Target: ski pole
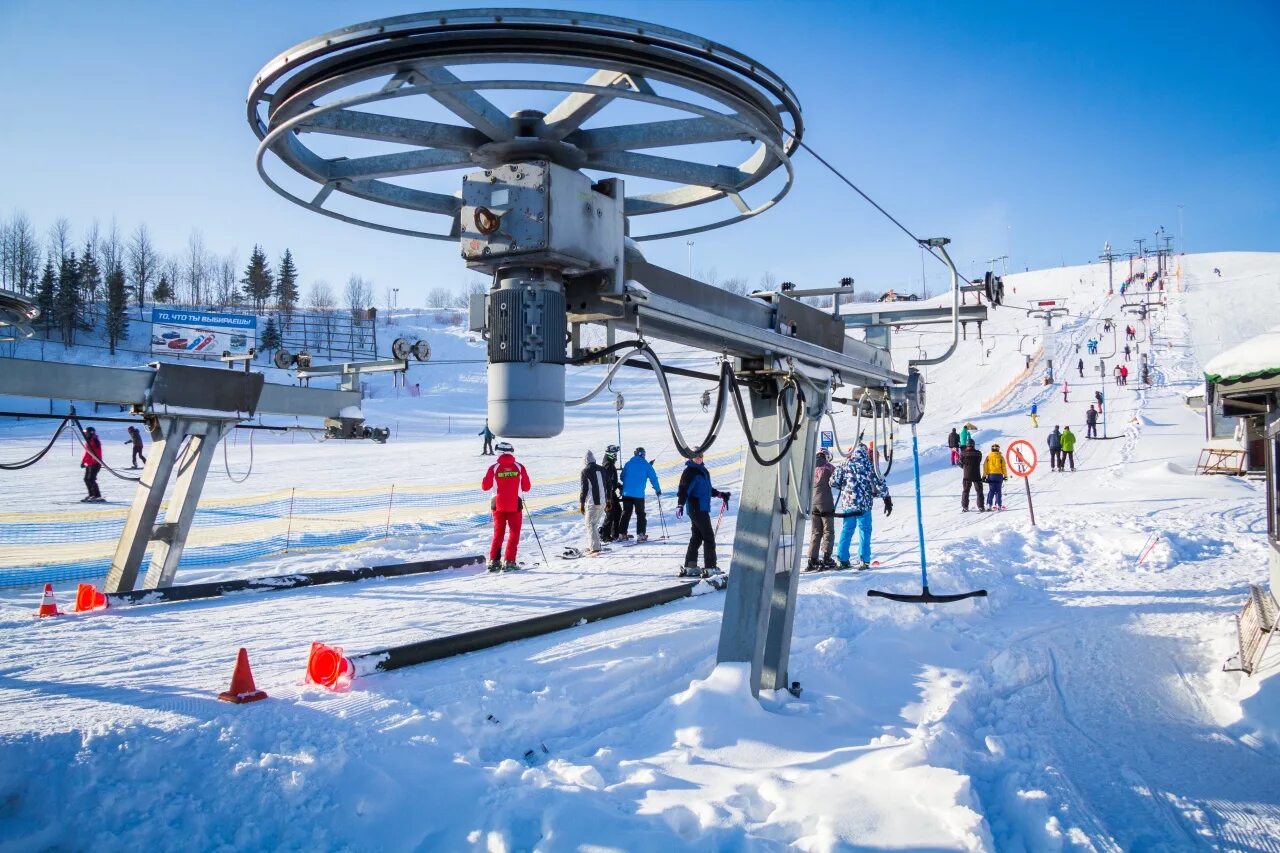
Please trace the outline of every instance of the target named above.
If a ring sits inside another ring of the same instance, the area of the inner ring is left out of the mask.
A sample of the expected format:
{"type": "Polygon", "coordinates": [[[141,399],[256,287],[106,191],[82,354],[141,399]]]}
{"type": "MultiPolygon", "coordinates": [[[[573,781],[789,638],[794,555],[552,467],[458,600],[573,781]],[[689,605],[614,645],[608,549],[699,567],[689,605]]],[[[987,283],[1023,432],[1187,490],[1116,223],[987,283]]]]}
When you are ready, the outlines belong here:
{"type": "Polygon", "coordinates": [[[662,536],[663,540],[669,539],[665,520],[665,516],[661,500],[661,494],[657,493],[657,498],[659,505],[659,517],[663,533],[662,536]]]}
{"type": "Polygon", "coordinates": [[[724,500],[720,511],[717,518],[713,533],[718,534],[719,527],[727,509],[728,501],[724,500]]]}
{"type": "Polygon", "coordinates": [[[549,562],[547,558],[532,518],[532,514],[526,503],[522,500],[522,504],[531,529],[533,533],[545,566],[549,566],[549,562]]]}

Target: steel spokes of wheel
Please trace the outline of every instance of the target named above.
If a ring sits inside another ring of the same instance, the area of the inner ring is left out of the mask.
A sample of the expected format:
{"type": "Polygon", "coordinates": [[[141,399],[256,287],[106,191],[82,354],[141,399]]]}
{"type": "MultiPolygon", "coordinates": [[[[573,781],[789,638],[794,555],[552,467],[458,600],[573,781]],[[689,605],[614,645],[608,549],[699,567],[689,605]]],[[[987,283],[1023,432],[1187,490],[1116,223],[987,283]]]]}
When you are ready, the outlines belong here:
{"type": "Polygon", "coordinates": [[[256,159],[262,179],[281,195],[309,209],[348,222],[400,234],[443,240],[458,239],[460,200],[453,192],[437,192],[410,185],[418,175],[493,167],[503,163],[540,158],[566,167],[659,181],[662,189],[626,196],[625,214],[637,218],[726,200],[734,206],[690,227],[637,237],[640,241],[700,232],[758,215],[787,195],[794,177],[790,158],[804,133],[798,101],[785,83],[765,67],[732,49],[681,31],[610,16],[540,10],[492,9],[440,12],[383,19],[338,30],[297,45],[269,62],[256,76],[248,95],[248,121],[260,141],[256,159]],[[433,230],[386,224],[326,206],[334,193],[444,218],[445,224],[433,230]],[[734,166],[646,153],[651,150],[736,142],[750,145],[751,153],[734,166]],[[561,96],[548,110],[522,109],[506,115],[489,98],[520,91],[544,106],[548,94],[561,96]],[[273,157],[309,181],[314,191],[308,196],[285,188],[266,169],[273,157]],[[320,154],[345,139],[388,144],[389,152],[345,157],[320,154]],[[780,168],[785,179],[766,199],[751,205],[743,195],[780,168]],[[494,67],[516,71],[512,78],[462,79],[460,74],[494,67]],[[632,120],[609,125],[609,107],[614,104],[642,105],[626,111],[632,120]],[[420,104],[420,113],[445,111],[459,123],[404,116],[420,104]],[[657,112],[672,115],[660,120],[633,120],[657,112]]]}

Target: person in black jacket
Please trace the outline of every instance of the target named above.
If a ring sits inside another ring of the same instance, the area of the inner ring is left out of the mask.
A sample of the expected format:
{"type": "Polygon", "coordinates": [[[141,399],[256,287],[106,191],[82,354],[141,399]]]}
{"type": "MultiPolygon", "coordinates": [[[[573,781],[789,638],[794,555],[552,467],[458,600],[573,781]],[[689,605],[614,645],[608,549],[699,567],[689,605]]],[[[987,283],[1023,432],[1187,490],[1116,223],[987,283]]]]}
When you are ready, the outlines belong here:
{"type": "Polygon", "coordinates": [[[599,527],[607,495],[604,471],[597,463],[593,453],[589,449],[585,455],[583,469],[581,473],[580,512],[585,518],[585,553],[589,555],[599,554],[601,547],[599,527]]]}
{"type": "Polygon", "coordinates": [[[137,463],[140,458],[145,466],[147,460],[143,452],[143,439],[141,434],[136,426],[131,425],[126,429],[130,437],[124,442],[131,445],[132,455],[130,468],[135,469],[139,467],[137,463]]]}
{"type": "Polygon", "coordinates": [[[620,481],[616,463],[619,450],[618,445],[609,445],[606,449],[602,467],[606,491],[603,514],[603,523],[600,529],[602,542],[614,542],[620,530],[621,509],[620,494],[620,481]]]}
{"type": "Polygon", "coordinates": [[[971,486],[976,493],[977,508],[981,512],[986,512],[982,479],[982,454],[976,447],[975,441],[971,439],[961,455],[961,463],[963,480],[962,501],[962,512],[969,512],[969,498],[971,486]]]}
{"type": "Polygon", "coordinates": [[[706,576],[719,573],[715,545],[715,531],[710,518],[710,506],[713,498],[720,498],[727,508],[730,492],[713,489],[708,471],[703,464],[703,456],[699,453],[687,461],[679,483],[677,498],[677,517],[682,517],[687,506],[692,530],[684,565],[680,572],[680,576],[706,576]],[[697,563],[699,547],[703,549],[705,570],[699,571],[697,563]]]}
{"type": "Polygon", "coordinates": [[[960,455],[960,437],[955,427],[953,427],[948,437],[947,441],[950,452],[951,466],[959,465],[960,455]]]}
{"type": "Polygon", "coordinates": [[[1086,438],[1097,439],[1097,422],[1098,412],[1094,406],[1091,404],[1085,415],[1086,419],[1087,433],[1086,438]]]}

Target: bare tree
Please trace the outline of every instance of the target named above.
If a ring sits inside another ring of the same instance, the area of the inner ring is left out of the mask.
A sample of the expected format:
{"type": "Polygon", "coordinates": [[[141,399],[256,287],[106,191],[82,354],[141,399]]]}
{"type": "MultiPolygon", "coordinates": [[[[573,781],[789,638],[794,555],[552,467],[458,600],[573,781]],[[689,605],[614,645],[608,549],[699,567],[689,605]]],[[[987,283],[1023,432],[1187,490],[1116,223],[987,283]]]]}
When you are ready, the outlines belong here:
{"type": "Polygon", "coordinates": [[[237,275],[238,262],[236,252],[232,251],[214,260],[214,277],[216,300],[219,306],[224,308],[237,303],[240,298],[237,275]]]}
{"type": "Polygon", "coordinates": [[[347,283],[344,293],[346,304],[351,313],[352,319],[359,320],[367,316],[367,309],[373,304],[373,284],[357,274],[352,274],[347,283]]]}
{"type": "Polygon", "coordinates": [[[31,223],[24,213],[16,210],[0,229],[0,286],[8,287],[22,293],[34,293],[39,279],[40,269],[40,247],[31,223]]]}
{"type": "Polygon", "coordinates": [[[447,288],[443,287],[435,287],[430,290],[427,295],[427,306],[434,309],[443,309],[452,307],[455,303],[456,299],[455,295],[447,288]]]}
{"type": "Polygon", "coordinates": [[[116,220],[113,218],[109,227],[99,238],[97,249],[99,262],[103,272],[104,282],[116,271],[123,271],[126,260],[124,243],[116,220]]]}
{"type": "Polygon", "coordinates": [[[486,279],[472,279],[467,284],[463,292],[455,297],[454,302],[454,306],[464,311],[469,310],[472,296],[486,293],[490,287],[490,282],[486,279]]]}
{"type": "Polygon", "coordinates": [[[742,296],[746,296],[749,290],[749,286],[745,278],[741,276],[731,276],[721,281],[716,285],[727,292],[742,296]]]}
{"type": "Polygon", "coordinates": [[[71,227],[69,221],[64,217],[59,217],[50,228],[48,235],[49,249],[51,255],[57,264],[61,264],[67,257],[71,250],[71,227]]]}
{"type": "Polygon", "coordinates": [[[139,312],[139,318],[152,282],[156,275],[160,260],[152,242],[146,224],[140,224],[131,237],[127,249],[128,264],[139,312]]]}
{"type": "Polygon", "coordinates": [[[188,302],[197,306],[204,302],[206,297],[205,291],[209,275],[209,256],[202,235],[198,229],[193,229],[188,241],[187,249],[182,262],[182,274],[188,302]]]}
{"type": "Polygon", "coordinates": [[[313,327],[316,336],[311,343],[313,349],[319,350],[322,344],[327,346],[331,352],[336,301],[333,290],[328,283],[322,280],[317,280],[312,283],[307,295],[307,305],[318,321],[313,327]]]}

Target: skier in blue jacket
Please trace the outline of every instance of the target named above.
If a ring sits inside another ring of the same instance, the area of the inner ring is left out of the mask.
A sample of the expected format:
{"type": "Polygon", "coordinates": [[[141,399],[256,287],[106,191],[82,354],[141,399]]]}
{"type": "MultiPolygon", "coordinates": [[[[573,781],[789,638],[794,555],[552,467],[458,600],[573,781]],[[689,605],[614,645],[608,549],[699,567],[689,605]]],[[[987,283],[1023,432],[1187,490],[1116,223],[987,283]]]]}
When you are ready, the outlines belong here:
{"type": "Polygon", "coordinates": [[[680,480],[677,495],[677,517],[682,517],[687,507],[692,530],[690,542],[687,549],[684,566],[680,572],[681,576],[706,576],[719,574],[715,544],[715,529],[709,516],[712,498],[719,498],[723,503],[722,510],[727,507],[730,497],[730,492],[715,489],[712,485],[709,473],[703,463],[703,454],[697,454],[688,460],[680,480]],[[704,569],[700,570],[697,564],[698,552],[701,547],[704,557],[704,569]]]}
{"type": "Polygon", "coordinates": [[[624,465],[621,476],[622,511],[617,537],[621,539],[631,539],[628,530],[633,510],[636,517],[636,542],[643,542],[647,540],[646,530],[647,526],[645,502],[645,491],[646,483],[651,484],[657,497],[662,494],[658,478],[652,464],[646,459],[644,447],[637,447],[631,459],[624,465]]]}

